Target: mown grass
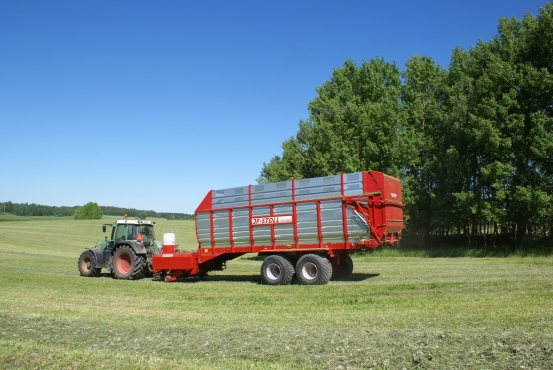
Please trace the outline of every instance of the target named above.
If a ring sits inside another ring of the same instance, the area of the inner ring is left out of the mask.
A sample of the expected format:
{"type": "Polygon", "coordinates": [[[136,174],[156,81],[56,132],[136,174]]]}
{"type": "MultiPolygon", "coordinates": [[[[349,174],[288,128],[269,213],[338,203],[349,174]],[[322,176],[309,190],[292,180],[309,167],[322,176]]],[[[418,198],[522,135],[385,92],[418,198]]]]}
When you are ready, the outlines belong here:
{"type": "MultiPolygon", "coordinates": [[[[26,368],[217,369],[271,368],[282,369],[324,368],[459,369],[489,368],[498,369],[553,369],[553,257],[469,258],[438,258],[406,257],[391,251],[354,256],[355,269],[352,278],[314,287],[296,285],[272,287],[260,284],[258,259],[248,255],[228,263],[227,271],[213,273],[204,280],[191,279],[176,283],[165,283],[150,279],[135,281],[117,281],[105,274],[98,278],[83,278],[78,275],[77,259],[81,251],[102,239],[101,225],[113,220],[81,221],[67,219],[0,222],[0,368],[26,368]]],[[[178,244],[186,250],[196,246],[193,222],[157,220],[156,232],[159,239],[164,232],[176,232],[178,244]]]]}
{"type": "Polygon", "coordinates": [[[40,221],[63,220],[68,220],[73,219],[73,217],[67,216],[62,217],[50,216],[20,216],[9,214],[0,214],[0,222],[24,221],[40,221]]]}

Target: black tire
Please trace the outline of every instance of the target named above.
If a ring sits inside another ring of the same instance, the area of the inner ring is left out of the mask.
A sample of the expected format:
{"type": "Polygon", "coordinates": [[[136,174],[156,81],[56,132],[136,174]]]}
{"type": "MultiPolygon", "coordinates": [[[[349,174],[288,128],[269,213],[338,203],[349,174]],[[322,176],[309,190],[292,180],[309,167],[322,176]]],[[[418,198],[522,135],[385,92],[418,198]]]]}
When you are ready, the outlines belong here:
{"type": "Polygon", "coordinates": [[[261,267],[261,276],[264,283],[271,285],[286,285],[290,284],[293,278],[294,274],[294,268],[292,264],[285,258],[281,256],[277,255],[271,255],[266,258],[263,263],[261,267]]]}
{"type": "Polygon", "coordinates": [[[332,266],[330,262],[327,258],[313,254],[306,254],[299,259],[296,265],[296,275],[299,283],[305,285],[323,285],[328,283],[332,275],[332,266]]]}
{"type": "Polygon", "coordinates": [[[101,270],[102,269],[96,266],[96,259],[94,254],[90,251],[86,251],[81,254],[79,258],[78,265],[79,271],[81,276],[88,277],[96,277],[100,275],[101,270]]]}
{"type": "Polygon", "coordinates": [[[344,264],[337,266],[337,271],[333,274],[332,278],[345,279],[346,279],[352,276],[354,265],[350,255],[348,255],[346,264],[344,264]]]}
{"type": "Polygon", "coordinates": [[[142,256],[137,255],[131,247],[124,245],[116,250],[113,256],[113,273],[115,278],[120,279],[138,279],[143,276],[145,260],[142,256]]]}

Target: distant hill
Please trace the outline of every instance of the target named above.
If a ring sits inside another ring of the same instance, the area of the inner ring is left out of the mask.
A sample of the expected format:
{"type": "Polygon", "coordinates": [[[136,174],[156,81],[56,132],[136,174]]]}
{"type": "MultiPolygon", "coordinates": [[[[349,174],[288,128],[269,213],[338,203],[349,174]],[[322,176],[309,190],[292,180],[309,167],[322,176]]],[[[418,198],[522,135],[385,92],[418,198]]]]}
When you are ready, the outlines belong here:
{"type": "MultiPolygon", "coordinates": [[[[10,202],[0,203],[0,213],[7,213],[19,216],[55,216],[60,217],[73,215],[77,206],[69,207],[64,206],[60,207],[54,206],[49,206],[31,203],[14,203],[10,202]]],[[[162,218],[180,220],[187,220],[195,218],[190,214],[180,213],[158,212],[150,210],[139,210],[131,208],[124,208],[109,206],[100,206],[103,215],[116,216],[122,216],[126,214],[130,217],[138,217],[142,219],[151,218],[162,218]]]]}

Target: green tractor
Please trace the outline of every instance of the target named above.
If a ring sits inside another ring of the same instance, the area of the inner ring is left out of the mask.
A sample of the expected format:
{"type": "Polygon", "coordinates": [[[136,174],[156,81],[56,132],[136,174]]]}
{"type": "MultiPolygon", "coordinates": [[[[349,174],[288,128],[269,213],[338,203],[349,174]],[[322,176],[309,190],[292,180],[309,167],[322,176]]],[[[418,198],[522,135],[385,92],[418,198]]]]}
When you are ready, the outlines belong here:
{"type": "Polygon", "coordinates": [[[81,276],[90,277],[94,277],[99,276],[102,268],[108,268],[114,277],[120,279],[138,279],[146,275],[151,274],[152,258],[153,254],[159,253],[161,249],[161,242],[155,240],[154,228],[155,222],[138,220],[128,220],[126,219],[117,221],[112,224],[104,224],[102,227],[103,232],[106,232],[107,226],[111,226],[111,238],[105,235],[105,240],[99,243],[93,248],[88,249],[82,253],[79,258],[78,265],[81,276]]]}

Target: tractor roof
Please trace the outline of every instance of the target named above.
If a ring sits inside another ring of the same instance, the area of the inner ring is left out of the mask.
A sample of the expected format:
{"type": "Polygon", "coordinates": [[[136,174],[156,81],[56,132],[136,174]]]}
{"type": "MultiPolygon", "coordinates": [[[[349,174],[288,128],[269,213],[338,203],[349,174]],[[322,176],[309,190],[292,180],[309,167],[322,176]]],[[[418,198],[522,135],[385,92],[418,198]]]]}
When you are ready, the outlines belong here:
{"type": "Polygon", "coordinates": [[[128,220],[122,219],[124,220],[117,220],[116,223],[117,224],[139,225],[155,225],[155,222],[151,221],[141,220],[128,220]]]}

